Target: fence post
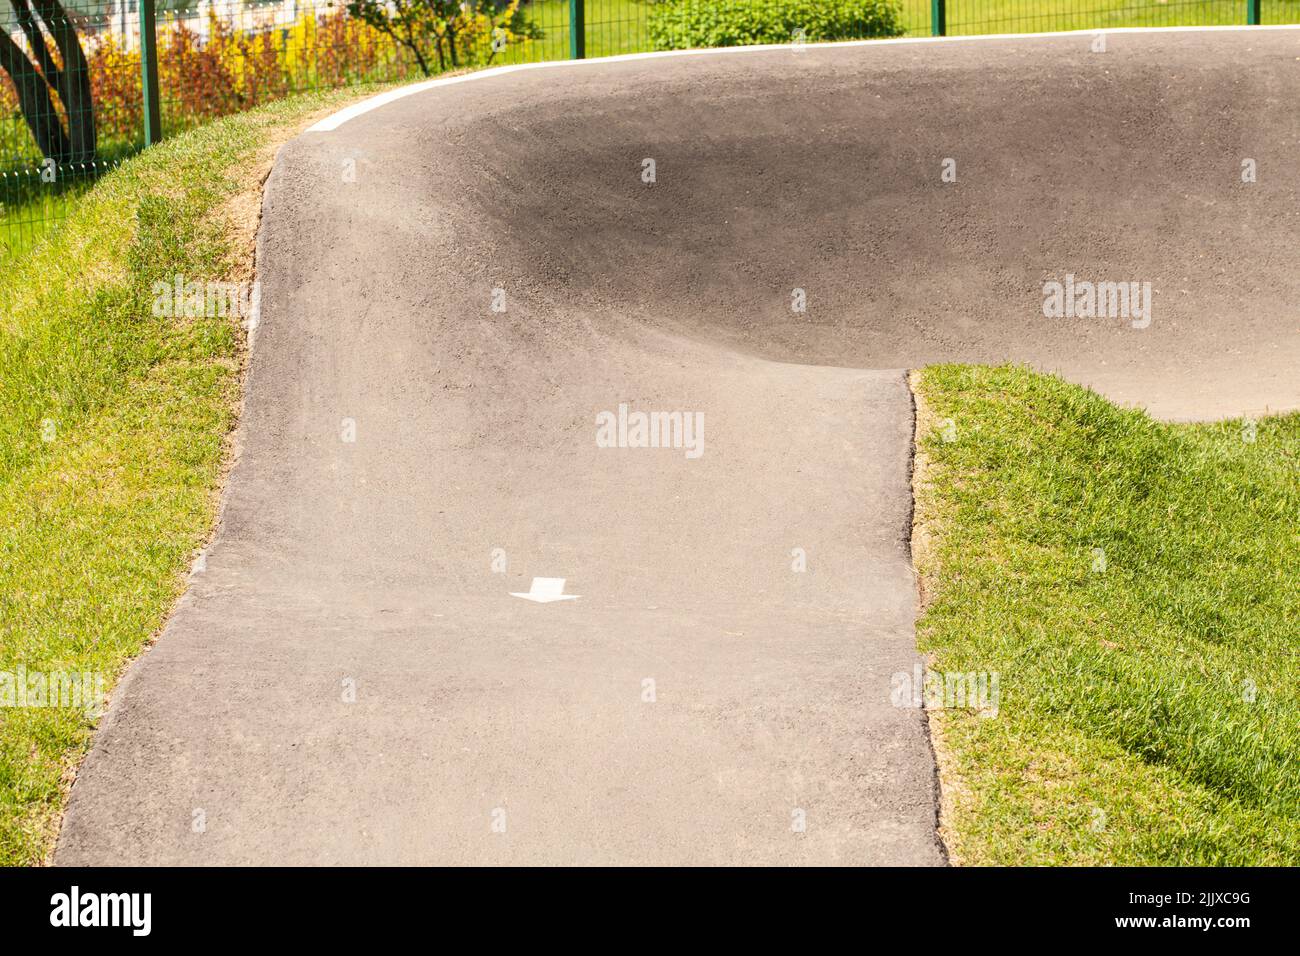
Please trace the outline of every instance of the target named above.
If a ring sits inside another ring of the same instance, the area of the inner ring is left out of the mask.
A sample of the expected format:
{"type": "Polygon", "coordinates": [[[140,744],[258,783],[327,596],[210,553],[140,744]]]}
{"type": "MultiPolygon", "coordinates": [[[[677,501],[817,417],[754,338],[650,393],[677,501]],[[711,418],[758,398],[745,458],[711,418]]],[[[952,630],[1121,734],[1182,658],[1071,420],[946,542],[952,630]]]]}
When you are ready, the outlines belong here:
{"type": "Polygon", "coordinates": [[[585,0],[569,0],[570,52],[571,58],[578,59],[585,58],[585,0]]]}
{"type": "Polygon", "coordinates": [[[1246,0],[1247,14],[1247,25],[1260,25],[1261,21],[1261,0],[1246,0]]]}
{"type": "Polygon", "coordinates": [[[149,146],[161,141],[163,137],[161,124],[156,37],[155,0],[139,0],[140,51],[145,145],[149,146]]]}
{"type": "Polygon", "coordinates": [[[946,0],[931,0],[932,28],[932,36],[946,36],[946,0]]]}

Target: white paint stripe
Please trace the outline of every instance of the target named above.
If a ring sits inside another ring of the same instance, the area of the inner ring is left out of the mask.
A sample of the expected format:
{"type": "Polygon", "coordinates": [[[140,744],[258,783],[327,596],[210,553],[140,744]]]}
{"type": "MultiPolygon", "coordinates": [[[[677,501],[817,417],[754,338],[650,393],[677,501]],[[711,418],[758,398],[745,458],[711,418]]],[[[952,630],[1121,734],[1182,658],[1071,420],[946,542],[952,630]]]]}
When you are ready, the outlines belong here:
{"type": "Polygon", "coordinates": [[[566,579],[560,578],[549,578],[533,577],[529,592],[510,592],[510,596],[522,598],[538,603],[548,603],[567,600],[577,600],[580,596],[574,595],[564,595],[564,590],[566,579]]]}
{"type": "MultiPolygon", "coordinates": [[[[310,127],[306,132],[328,132],[359,116],[402,98],[432,89],[470,81],[486,79],[524,70],[564,67],[589,67],[603,64],[679,56],[714,55],[792,50],[792,43],[646,52],[576,60],[564,59],[501,66],[455,76],[426,80],[372,97],[329,116],[310,127]]],[[[805,44],[802,49],[829,49],[910,44],[1077,37],[1082,35],[1246,31],[1300,30],[1300,25],[1222,25],[1216,26],[1137,27],[1030,33],[992,34],[969,36],[917,37],[860,40],[805,44]]]]}

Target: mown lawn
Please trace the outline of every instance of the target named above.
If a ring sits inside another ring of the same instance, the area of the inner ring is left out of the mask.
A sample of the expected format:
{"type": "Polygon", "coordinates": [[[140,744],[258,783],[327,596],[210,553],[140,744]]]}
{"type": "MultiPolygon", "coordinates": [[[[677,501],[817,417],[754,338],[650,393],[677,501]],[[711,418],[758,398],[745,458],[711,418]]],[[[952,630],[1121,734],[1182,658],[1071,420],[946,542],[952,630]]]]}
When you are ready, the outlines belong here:
{"type": "MultiPolygon", "coordinates": [[[[155,632],[183,586],[185,572],[214,522],[215,494],[237,408],[243,337],[237,318],[156,318],[152,312],[153,282],[228,280],[243,276],[248,252],[236,240],[235,218],[256,216],[256,201],[236,215],[226,210],[231,197],[258,189],[261,165],[253,159],[266,144],[285,137],[309,115],[358,96],[355,91],[301,97],[215,123],[147,151],[99,181],[76,206],[69,221],[0,274],[0,563],[0,691],[20,673],[84,672],[102,676],[108,689],[155,632]]],[[[70,773],[87,748],[96,717],[82,708],[0,706],[0,864],[39,864],[51,848],[70,773]]]]}
{"type": "MultiPolygon", "coordinates": [[[[947,18],[951,35],[1079,30],[1130,27],[1173,26],[1246,25],[1245,0],[1068,0],[947,0],[947,18]]],[[[1300,0],[1262,0],[1262,21],[1265,25],[1300,22],[1300,0]]],[[[927,33],[930,25],[930,5],[912,0],[903,0],[909,33],[927,33]]]]}
{"type": "Polygon", "coordinates": [[[1295,864],[1300,855],[1300,414],[1199,425],[1165,425],[1056,378],[1018,369],[947,365],[928,368],[918,378],[922,410],[917,477],[918,563],[930,602],[917,631],[936,671],[999,674],[998,716],[984,718],[957,708],[933,712],[945,794],[945,835],[959,862],[977,864],[1295,864]]]}

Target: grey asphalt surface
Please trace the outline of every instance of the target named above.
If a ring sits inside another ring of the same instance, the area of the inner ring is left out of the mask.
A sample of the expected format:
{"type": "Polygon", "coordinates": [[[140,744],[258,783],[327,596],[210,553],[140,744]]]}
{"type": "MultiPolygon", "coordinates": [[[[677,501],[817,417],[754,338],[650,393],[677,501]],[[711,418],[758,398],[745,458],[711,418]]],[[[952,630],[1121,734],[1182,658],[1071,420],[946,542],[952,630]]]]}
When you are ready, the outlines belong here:
{"type": "Polygon", "coordinates": [[[423,92],[285,146],[267,185],[258,257],[263,300],[241,428],[242,449],[214,544],[160,640],[127,674],[75,784],[56,863],[617,863],[938,864],[944,859],[935,835],[935,773],[922,711],[891,705],[891,676],[917,663],[909,537],[912,409],[903,369],[941,360],[1030,362],[1171,419],[1227,416],[1300,406],[1295,254],[1300,35],[1290,32],[1110,36],[1105,55],[1079,37],[706,55],[512,73],[423,92]],[[1082,279],[1153,282],[1153,324],[1043,318],[1042,282],[1069,272],[1082,279]],[[595,417],[623,403],[635,410],[704,412],[704,451],[597,448],[595,417]],[[542,605],[516,599],[534,577],[563,577],[578,600],[542,605]],[[1258,161],[1258,183],[1240,183],[1242,159],[1258,161]],[[789,311],[793,288],[807,290],[808,313],[789,311]],[[939,181],[946,157],[957,160],[957,183],[939,181]],[[640,181],[645,157],[656,159],[657,183],[640,181]],[[493,288],[505,289],[506,312],[492,312],[493,288]]]}

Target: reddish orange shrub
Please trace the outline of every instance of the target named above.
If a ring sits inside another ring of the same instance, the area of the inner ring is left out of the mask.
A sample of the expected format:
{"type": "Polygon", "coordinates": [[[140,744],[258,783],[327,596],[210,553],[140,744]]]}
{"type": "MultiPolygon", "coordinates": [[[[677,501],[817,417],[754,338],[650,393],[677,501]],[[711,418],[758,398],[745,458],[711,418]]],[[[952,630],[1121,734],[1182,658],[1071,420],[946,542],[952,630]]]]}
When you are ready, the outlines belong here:
{"type": "MultiPolygon", "coordinates": [[[[305,16],[287,29],[240,30],[213,14],[208,21],[206,39],[187,22],[173,19],[158,25],[159,79],[165,128],[172,130],[188,127],[298,91],[338,86],[365,80],[400,80],[419,72],[411,56],[388,37],[342,11],[305,16]]],[[[108,33],[82,38],[89,62],[101,147],[137,143],[143,134],[139,51],[129,50],[114,36],[108,33]]],[[[35,148],[19,114],[17,96],[7,74],[0,77],[0,157],[35,156],[35,148]]]]}

